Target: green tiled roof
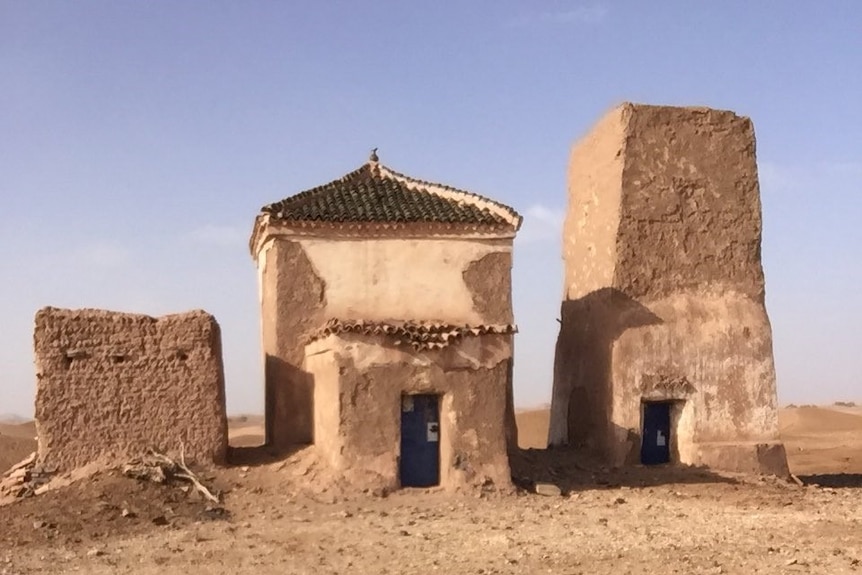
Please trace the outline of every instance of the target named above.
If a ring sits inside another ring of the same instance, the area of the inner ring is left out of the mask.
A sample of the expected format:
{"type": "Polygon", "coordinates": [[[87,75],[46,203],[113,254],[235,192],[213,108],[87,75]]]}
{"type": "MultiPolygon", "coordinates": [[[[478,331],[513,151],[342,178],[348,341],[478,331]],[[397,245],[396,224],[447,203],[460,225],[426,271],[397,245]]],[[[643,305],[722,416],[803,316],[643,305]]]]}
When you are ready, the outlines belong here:
{"type": "Polygon", "coordinates": [[[519,227],[521,218],[513,209],[478,195],[442,185],[409,178],[372,161],[339,179],[289,197],[281,201],[263,207],[262,211],[275,220],[305,222],[423,223],[463,224],[486,227],[519,227]]]}

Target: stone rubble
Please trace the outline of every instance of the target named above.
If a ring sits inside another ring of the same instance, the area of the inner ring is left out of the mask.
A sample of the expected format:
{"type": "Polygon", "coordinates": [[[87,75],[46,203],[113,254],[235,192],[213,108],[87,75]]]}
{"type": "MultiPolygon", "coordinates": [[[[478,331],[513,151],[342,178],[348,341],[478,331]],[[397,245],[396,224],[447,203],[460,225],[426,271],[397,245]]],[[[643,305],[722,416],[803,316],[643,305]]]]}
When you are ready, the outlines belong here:
{"type": "Polygon", "coordinates": [[[47,467],[38,462],[35,452],[5,472],[0,480],[0,499],[29,497],[41,493],[42,489],[50,480],[55,470],[47,467]]]}

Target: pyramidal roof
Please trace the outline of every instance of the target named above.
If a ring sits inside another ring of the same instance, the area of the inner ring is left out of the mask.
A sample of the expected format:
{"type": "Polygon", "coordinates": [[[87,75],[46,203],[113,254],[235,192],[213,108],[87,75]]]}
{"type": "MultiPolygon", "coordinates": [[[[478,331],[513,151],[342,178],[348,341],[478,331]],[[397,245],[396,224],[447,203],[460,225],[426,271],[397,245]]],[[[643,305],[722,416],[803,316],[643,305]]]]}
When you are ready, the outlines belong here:
{"type": "Polygon", "coordinates": [[[522,218],[514,209],[482,196],[444,185],[411,178],[392,170],[378,162],[375,153],[371,159],[359,168],[336,180],[289,197],[278,202],[264,206],[261,211],[269,216],[270,221],[307,223],[438,224],[516,231],[520,226],[522,218]]]}

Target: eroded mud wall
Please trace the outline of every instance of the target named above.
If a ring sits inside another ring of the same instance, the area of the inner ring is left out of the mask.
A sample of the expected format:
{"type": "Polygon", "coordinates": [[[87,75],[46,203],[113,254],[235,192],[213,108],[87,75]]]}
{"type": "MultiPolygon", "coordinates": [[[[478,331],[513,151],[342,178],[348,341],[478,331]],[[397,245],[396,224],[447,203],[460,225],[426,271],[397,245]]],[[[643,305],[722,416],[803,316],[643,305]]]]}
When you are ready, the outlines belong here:
{"type": "Polygon", "coordinates": [[[778,441],[776,393],[770,326],[764,303],[764,279],[760,260],[761,214],[752,121],[729,112],[700,108],[675,108],[626,104],[610,112],[572,151],[569,178],[569,205],[565,229],[566,287],[557,349],[550,443],[584,445],[605,454],[614,464],[630,460],[639,444],[642,399],[676,400],[684,407],[678,454],[680,461],[733,467],[741,464],[716,460],[709,444],[732,442],[756,460],[759,445],[778,441]],[[653,389],[650,382],[686,380],[690,385],[685,391],[653,389]]]}
{"type": "Polygon", "coordinates": [[[99,310],[71,310],[44,308],[36,314],[34,339],[37,379],[36,416],[39,459],[47,466],[68,470],[96,462],[109,464],[123,462],[152,448],[175,454],[183,446],[187,460],[204,464],[223,463],[226,457],[227,437],[223,369],[219,326],[211,315],[198,311],[158,318],[99,310]]]}
{"type": "Polygon", "coordinates": [[[262,347],[264,355],[266,442],[277,448],[313,442],[313,381],[302,368],[306,335],[323,323],[326,304],[326,282],[319,276],[300,243],[295,241],[279,240],[266,245],[259,256],[258,267],[261,297],[262,347]]]}
{"type": "Polygon", "coordinates": [[[507,450],[506,419],[511,336],[491,335],[470,338],[443,350],[417,352],[407,348],[394,347],[381,338],[353,335],[342,337],[333,335],[309,345],[306,367],[315,377],[317,396],[321,400],[316,403],[318,447],[336,471],[358,487],[397,487],[400,438],[401,399],[403,394],[434,394],[440,397],[440,445],[441,485],[451,488],[494,486],[505,489],[511,486],[507,450]]]}

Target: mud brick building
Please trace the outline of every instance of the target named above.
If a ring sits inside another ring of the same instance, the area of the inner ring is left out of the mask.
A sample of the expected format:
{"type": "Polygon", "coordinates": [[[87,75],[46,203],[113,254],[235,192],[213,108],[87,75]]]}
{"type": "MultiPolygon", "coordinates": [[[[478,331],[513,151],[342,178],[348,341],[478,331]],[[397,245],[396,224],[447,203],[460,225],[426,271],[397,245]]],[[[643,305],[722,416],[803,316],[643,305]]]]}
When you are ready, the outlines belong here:
{"type": "Polygon", "coordinates": [[[368,163],[339,179],[264,207],[256,220],[249,245],[259,273],[265,379],[267,443],[278,448],[298,443],[315,443],[330,465],[351,481],[367,485],[461,485],[489,481],[502,486],[510,483],[506,441],[516,441],[512,395],[512,340],[514,331],[511,295],[512,243],[522,218],[510,208],[475,194],[402,175],[382,165],[374,154],[368,163]]]}
{"type": "Polygon", "coordinates": [[[49,308],[36,313],[34,339],[37,382],[36,421],[39,460],[44,466],[64,471],[95,463],[107,465],[123,463],[146,452],[150,448],[175,453],[183,446],[187,461],[205,465],[225,463],[227,447],[227,423],[219,325],[211,315],[198,311],[155,318],[143,315],[89,309],[77,310],[49,308]]]}
{"type": "Polygon", "coordinates": [[[733,470],[787,474],[786,457],[778,433],[776,388],[771,329],[764,302],[764,277],[761,264],[761,210],[752,121],[728,111],[625,104],[609,112],[572,150],[568,178],[569,201],[564,230],[565,287],[555,365],[549,444],[566,444],[598,453],[612,464],[676,461],[733,470]]]}

